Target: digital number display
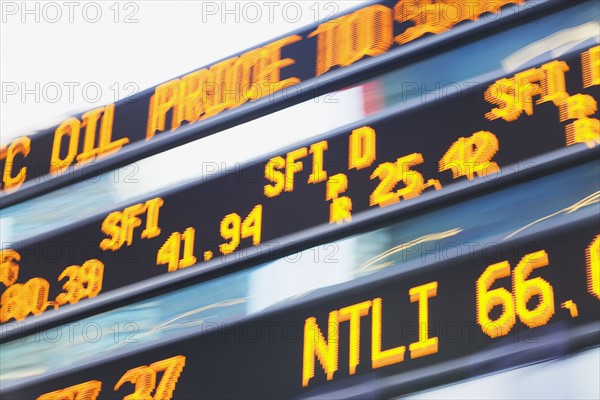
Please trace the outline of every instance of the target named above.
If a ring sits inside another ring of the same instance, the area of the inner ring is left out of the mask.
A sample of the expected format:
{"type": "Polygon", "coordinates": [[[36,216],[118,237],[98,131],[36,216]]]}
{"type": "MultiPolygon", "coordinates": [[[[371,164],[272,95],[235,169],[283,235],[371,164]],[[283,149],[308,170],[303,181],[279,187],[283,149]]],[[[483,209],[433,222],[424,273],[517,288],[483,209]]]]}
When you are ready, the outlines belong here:
{"type": "Polygon", "coordinates": [[[496,243],[487,241],[474,246],[472,252],[414,269],[391,268],[384,273],[313,294],[293,305],[233,323],[205,328],[199,324],[196,334],[178,338],[81,368],[73,368],[63,374],[5,390],[2,398],[50,398],[54,395],[78,392],[81,399],[128,398],[145,395],[156,398],[190,399],[203,398],[282,398],[323,395],[370,382],[386,396],[408,393],[435,385],[544,359],[557,341],[569,340],[571,351],[597,343],[600,312],[598,251],[600,243],[596,216],[574,219],[508,242],[496,243]],[[389,376],[394,376],[395,387],[384,384],[389,376]]]}
{"type": "MultiPolygon", "coordinates": [[[[171,400],[178,379],[185,365],[185,356],[176,356],[171,358],[155,362],[151,364],[138,367],[126,371],[114,386],[114,391],[118,390],[127,383],[134,385],[134,392],[124,397],[124,399],[153,398],[164,400],[171,400]],[[159,381],[157,378],[157,373],[163,373],[159,381]]],[[[102,389],[102,382],[94,380],[39,396],[36,400],[54,400],[60,398],[96,399],[102,389]]]]}
{"type": "MultiPolygon", "coordinates": [[[[291,105],[293,99],[286,93],[296,93],[294,86],[323,76],[334,70],[350,66],[364,59],[375,58],[427,35],[444,33],[460,23],[477,20],[483,15],[500,13],[507,5],[523,5],[525,0],[483,0],[467,3],[457,0],[412,2],[386,0],[362,8],[350,13],[221,61],[159,85],[130,98],[77,115],[46,131],[20,137],[0,149],[1,188],[3,196],[15,192],[26,182],[42,183],[62,174],[71,166],[81,167],[80,171],[85,174],[94,173],[93,160],[116,154],[122,149],[135,143],[143,143],[157,136],[175,133],[185,125],[193,124],[259,99],[273,97],[274,93],[285,91],[284,100],[291,105]]],[[[317,80],[308,97],[316,97],[321,95],[317,80]]],[[[198,132],[194,138],[206,136],[211,133],[198,132]]],[[[529,10],[536,8],[536,2],[532,2],[529,10]]]]}
{"type": "Polygon", "coordinates": [[[582,143],[591,148],[600,142],[600,121],[596,118],[599,78],[597,69],[600,46],[579,51],[501,79],[479,85],[467,96],[459,99],[445,98],[372,120],[363,121],[354,128],[343,129],[205,182],[187,186],[92,219],[46,238],[9,244],[1,253],[2,288],[0,322],[18,320],[85,299],[151,277],[204,263],[218,257],[235,257],[246,252],[268,251],[269,246],[284,236],[319,225],[348,223],[356,213],[416,199],[424,192],[440,190],[453,183],[502,174],[505,168],[567,145],[582,143]]]}

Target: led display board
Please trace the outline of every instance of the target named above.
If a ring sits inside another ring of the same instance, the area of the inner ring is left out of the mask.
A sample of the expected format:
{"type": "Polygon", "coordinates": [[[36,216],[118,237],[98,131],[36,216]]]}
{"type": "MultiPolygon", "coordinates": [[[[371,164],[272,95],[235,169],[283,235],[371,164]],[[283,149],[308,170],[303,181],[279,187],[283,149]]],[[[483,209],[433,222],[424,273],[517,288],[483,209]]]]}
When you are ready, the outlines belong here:
{"type": "Polygon", "coordinates": [[[100,296],[77,305],[23,321],[14,321],[0,326],[0,373],[3,389],[33,380],[49,371],[59,373],[65,369],[104,357],[108,351],[111,355],[174,339],[195,332],[198,324],[219,326],[225,322],[252,316],[273,306],[290,305],[308,293],[392,269],[405,271],[434,262],[442,262],[485,245],[491,254],[499,243],[560,223],[597,215],[600,196],[600,163],[591,161],[553,173],[529,177],[525,182],[504,187],[494,182],[496,190],[479,191],[476,195],[464,195],[474,190],[465,189],[456,192],[462,196],[449,201],[443,195],[444,204],[433,208],[430,201],[418,204],[422,209],[390,207],[361,215],[360,220],[341,228],[332,226],[302,237],[302,242],[294,242],[301,252],[291,255],[289,247],[253,260],[243,259],[245,268],[207,279],[211,268],[226,268],[226,264],[237,265],[241,262],[207,264],[206,268],[158,277],[140,285],[144,290],[128,288],[119,295],[100,296]],[[64,347],[69,347],[69,358],[63,358],[64,347]]]}
{"type": "Polygon", "coordinates": [[[68,184],[98,174],[94,160],[116,155],[131,147],[146,147],[132,161],[217,132],[225,128],[343,87],[358,82],[360,78],[355,67],[355,80],[341,79],[355,65],[359,68],[367,59],[382,60],[386,54],[410,55],[398,53],[403,47],[429,35],[446,34],[458,26],[469,24],[475,29],[502,22],[513,23],[534,19],[538,11],[552,3],[547,1],[502,0],[467,2],[452,0],[427,4],[412,2],[386,0],[377,2],[209,65],[120,101],[76,115],[45,131],[22,136],[3,146],[0,155],[2,208],[13,203],[9,195],[19,190],[27,181],[49,190],[59,181],[68,184]],[[226,112],[260,101],[263,111],[240,117],[223,119],[221,125],[209,126],[203,122],[226,112]],[[337,83],[322,85],[335,72],[337,83]],[[160,145],[147,146],[160,139],[160,145]],[[193,133],[186,126],[195,126],[193,133]]]}
{"type": "Polygon", "coordinates": [[[450,94],[422,104],[418,102],[344,128],[205,181],[195,182],[77,223],[64,229],[19,242],[6,244],[2,252],[2,284],[0,323],[18,320],[69,304],[155,276],[191,267],[201,268],[203,263],[220,256],[234,257],[249,248],[277,242],[278,238],[321,225],[348,223],[356,213],[404,202],[416,202],[421,194],[440,190],[457,182],[491,178],[534,157],[571,145],[592,148],[598,146],[600,131],[597,110],[600,46],[578,49],[558,58],[506,76],[484,82],[456,95],[450,94]]]}
{"type": "Polygon", "coordinates": [[[237,398],[307,398],[325,396],[340,398],[352,388],[385,397],[414,391],[436,382],[448,382],[486,373],[500,365],[507,367],[539,361],[551,355],[558,356],[565,352],[564,343],[572,351],[597,343],[600,312],[600,239],[597,216],[582,218],[574,217],[503,243],[483,242],[472,251],[444,261],[412,268],[390,268],[385,272],[312,294],[294,304],[231,323],[198,325],[195,332],[126,354],[104,357],[100,360],[2,391],[5,399],[28,398],[42,400],[61,398],[89,400],[107,398],[158,398],[162,399],[237,398]]]}

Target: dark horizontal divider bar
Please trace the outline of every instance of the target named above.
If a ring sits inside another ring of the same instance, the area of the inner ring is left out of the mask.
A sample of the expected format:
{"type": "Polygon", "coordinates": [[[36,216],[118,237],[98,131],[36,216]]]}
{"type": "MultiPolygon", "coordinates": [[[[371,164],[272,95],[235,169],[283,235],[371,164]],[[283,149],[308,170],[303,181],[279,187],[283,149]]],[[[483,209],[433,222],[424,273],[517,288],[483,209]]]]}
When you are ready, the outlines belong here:
{"type": "MultiPolygon", "coordinates": [[[[6,251],[17,265],[18,277],[4,283],[2,292],[20,290],[10,285],[41,285],[42,299],[36,298],[37,306],[16,308],[0,314],[0,322],[19,320],[30,314],[35,315],[151,278],[186,268],[207,268],[207,262],[222,256],[237,258],[240,253],[261,244],[276,243],[289,235],[325,224],[341,225],[370,208],[388,207],[398,202],[416,202],[419,196],[438,190],[443,192],[453,185],[477,177],[488,180],[510,168],[521,169],[536,157],[563,148],[566,143],[575,144],[569,129],[575,122],[559,120],[565,111],[551,100],[532,106],[531,116],[520,110],[521,116],[509,122],[501,118],[491,118],[492,109],[500,109],[484,99],[502,76],[498,75],[473,87],[472,91],[456,100],[450,95],[423,103],[416,101],[294,146],[207,181],[198,181],[126,204],[117,209],[23,241],[5,244],[6,251]],[[82,285],[82,290],[67,289],[82,285]]],[[[581,54],[590,50],[583,46],[553,61],[536,65],[536,72],[559,61],[570,68],[568,72],[561,70],[566,83],[560,92],[539,95],[598,99],[597,86],[583,87],[581,54]]],[[[590,139],[586,146],[598,145],[590,139]]]]}
{"type": "Polygon", "coordinates": [[[391,221],[423,214],[451,203],[455,203],[520,183],[525,183],[564,169],[598,159],[600,149],[596,148],[591,150],[580,146],[572,146],[530,160],[523,168],[512,169],[509,173],[500,175],[488,180],[478,179],[474,182],[462,182],[451,186],[444,191],[425,193],[418,201],[404,202],[381,209],[372,209],[359,214],[349,223],[338,226],[324,224],[290,234],[281,238],[266,249],[260,249],[233,258],[209,261],[201,268],[182,269],[176,273],[159,276],[102,294],[99,297],[33,317],[18,322],[19,329],[0,329],[0,344],[13,340],[139,301],[182,288],[219,276],[287,256],[317,245],[341,239],[351,235],[368,231],[388,225],[391,221]]]}
{"type": "Polygon", "coordinates": [[[285,398],[328,396],[370,382],[381,391],[380,395],[405,394],[433,386],[550,358],[560,357],[583,348],[598,345],[598,324],[600,313],[600,295],[589,254],[597,253],[600,238],[596,216],[554,223],[523,236],[501,243],[493,256],[482,248],[446,261],[411,268],[410,263],[308,295],[290,306],[278,307],[258,315],[220,326],[199,327],[197,332],[128,353],[72,369],[65,373],[49,375],[2,391],[3,399],[34,398],[43,394],[58,396],[57,389],[65,392],[97,390],[102,398],[132,394],[139,375],[128,371],[154,370],[166,372],[150,390],[161,386],[170,388],[168,392],[160,392],[163,397],[177,399],[218,398],[285,398]]]}
{"type": "MultiPolygon", "coordinates": [[[[27,168],[26,181],[22,186],[15,184],[13,192],[5,191],[0,200],[0,209],[74,183],[81,181],[141,159],[216,133],[231,127],[299,103],[319,95],[346,87],[414,61],[428,54],[453,46],[459,46],[467,40],[540,17],[570,4],[565,1],[534,0],[509,8],[503,8],[498,17],[491,21],[483,19],[454,27],[438,36],[418,38],[415,42],[403,44],[393,44],[389,51],[373,57],[369,56],[353,65],[332,70],[315,77],[316,37],[306,37],[316,29],[317,25],[295,32],[303,39],[281,49],[281,57],[296,58],[296,64],[281,69],[281,79],[299,78],[301,82],[294,86],[294,95],[290,96],[287,90],[276,91],[272,94],[191,124],[183,124],[173,132],[158,132],[146,142],[147,123],[150,99],[156,88],[149,89],[130,99],[125,99],[115,104],[114,113],[114,131],[119,131],[121,138],[113,137],[115,145],[106,144],[104,148],[105,157],[96,158],[83,157],[82,166],[72,166],[41,182],[32,182],[47,174],[41,169],[60,164],[50,162],[56,127],[32,136],[30,144],[13,142],[15,155],[11,167],[15,176],[23,167],[27,168]],[[129,142],[118,142],[126,136],[129,142]]],[[[97,119],[97,130],[102,129],[100,116],[112,113],[111,108],[104,108],[87,119],[97,119]]],[[[69,140],[65,137],[60,143],[60,154],[66,158],[69,140]]],[[[65,132],[74,131],[81,123],[82,114],[75,117],[80,123],[71,120],[72,127],[65,128],[65,132]]],[[[82,132],[79,137],[78,155],[84,154],[82,132]]],[[[387,0],[375,4],[392,7],[398,2],[387,0]]],[[[1,161],[3,171],[7,164],[5,159],[1,161]]]]}

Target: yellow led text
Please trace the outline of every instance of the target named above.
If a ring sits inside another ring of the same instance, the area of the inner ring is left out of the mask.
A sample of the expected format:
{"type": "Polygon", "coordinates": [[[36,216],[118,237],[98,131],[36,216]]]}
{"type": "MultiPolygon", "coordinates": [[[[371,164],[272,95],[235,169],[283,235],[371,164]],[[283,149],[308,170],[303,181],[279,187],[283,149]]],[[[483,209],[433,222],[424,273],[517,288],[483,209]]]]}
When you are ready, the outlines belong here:
{"type": "Polygon", "coordinates": [[[110,105],[92,110],[82,115],[82,120],[73,117],[60,124],[55,131],[51,156],[50,173],[57,174],[66,169],[77,159],[77,165],[82,165],[88,163],[97,157],[109,155],[119,150],[121,147],[129,142],[129,138],[122,138],[115,141],[112,140],[114,115],[115,105],[110,103],[110,105]],[[83,143],[83,149],[79,154],[80,133],[81,129],[85,129],[83,143]],[[67,151],[64,156],[60,153],[65,137],[67,141],[67,151]],[[99,136],[97,145],[96,140],[97,135],[99,136]],[[98,125],[100,125],[98,134],[98,125]]]}
{"type": "Polygon", "coordinates": [[[368,56],[373,57],[383,54],[389,50],[393,43],[402,44],[408,43],[426,34],[438,34],[449,30],[461,21],[477,20],[481,14],[488,12],[498,13],[503,6],[513,3],[522,4],[525,0],[497,0],[470,2],[455,0],[436,1],[430,0],[399,0],[393,9],[381,4],[374,4],[322,24],[307,37],[317,37],[317,55],[316,76],[320,76],[335,67],[346,67],[368,56]],[[403,32],[394,37],[394,23],[408,25],[403,32]]]}
{"type": "MultiPolygon", "coordinates": [[[[308,386],[310,379],[315,376],[315,359],[318,359],[328,380],[332,380],[338,368],[339,354],[339,324],[348,320],[350,326],[349,333],[349,351],[348,366],[349,374],[353,375],[360,364],[361,334],[360,324],[361,318],[367,316],[372,307],[371,343],[371,367],[375,369],[404,361],[405,345],[382,351],[382,298],[377,298],[329,312],[326,340],[314,317],[306,318],[304,332],[302,387],[308,386]]],[[[409,345],[411,359],[437,353],[438,349],[438,337],[428,337],[428,316],[429,304],[428,299],[437,295],[437,281],[409,289],[410,302],[418,302],[419,316],[419,340],[409,345]]]]}
{"type": "Polygon", "coordinates": [[[111,250],[115,251],[121,248],[123,244],[131,245],[133,241],[133,233],[136,227],[140,226],[142,222],[138,215],[146,214],[146,225],[141,234],[141,238],[153,238],[158,236],[161,231],[158,225],[159,211],[164,202],[162,198],[157,197],[146,202],[137,204],[126,208],[122,211],[116,211],[109,214],[102,223],[102,232],[110,236],[99,243],[102,250],[111,250]]]}
{"type": "Polygon", "coordinates": [[[26,158],[29,154],[31,149],[31,141],[28,137],[24,136],[15,140],[7,146],[3,144],[0,148],[0,160],[6,160],[4,164],[4,169],[2,173],[2,190],[8,192],[12,192],[16,190],[25,182],[27,174],[27,169],[24,165],[15,176],[13,173],[13,167],[15,163],[15,157],[19,155],[26,158]]]}
{"type": "Polygon", "coordinates": [[[566,145],[569,146],[578,143],[584,143],[590,148],[594,147],[600,143],[600,120],[588,117],[597,111],[597,102],[591,95],[577,94],[568,98],[560,105],[560,118],[561,122],[566,120],[575,119],[576,120],[566,126],[566,145]]]}
{"type": "Polygon", "coordinates": [[[518,73],[512,78],[502,78],[494,83],[484,93],[485,100],[499,106],[486,113],[485,117],[490,120],[501,118],[509,122],[516,120],[524,111],[528,116],[533,114],[534,96],[540,96],[538,104],[547,101],[552,101],[558,106],[567,96],[564,80],[564,73],[570,69],[564,61],[554,61],[539,68],[534,68],[518,73]]]}
{"type": "Polygon", "coordinates": [[[0,277],[2,282],[7,288],[0,298],[0,323],[8,322],[10,319],[21,320],[30,314],[38,315],[45,311],[48,306],[49,285],[48,281],[42,278],[33,278],[22,284],[16,282],[19,272],[21,256],[17,251],[10,249],[0,250],[0,277]]]}
{"type": "Polygon", "coordinates": [[[248,238],[252,238],[252,243],[255,247],[261,243],[262,227],[262,205],[260,204],[255,206],[244,220],[236,213],[227,214],[220,223],[220,233],[223,239],[230,240],[228,243],[224,243],[219,246],[221,253],[225,255],[233,253],[238,247],[242,239],[248,238]]]}
{"type": "MultiPolygon", "coordinates": [[[[600,144],[600,120],[589,117],[597,111],[597,102],[592,96],[585,94],[569,95],[566,90],[565,81],[565,73],[569,70],[569,66],[563,61],[556,60],[545,64],[538,68],[533,68],[516,74],[511,78],[503,78],[497,81],[488,88],[484,94],[486,101],[499,106],[486,113],[485,117],[490,120],[501,118],[508,122],[518,119],[524,111],[528,116],[534,114],[534,97],[538,97],[536,104],[551,102],[559,108],[560,121],[576,120],[566,126],[566,145],[570,146],[576,143],[584,143],[590,148],[600,144]]],[[[582,66],[584,79],[583,86],[587,87],[598,85],[600,81],[599,62],[600,45],[590,49],[582,54],[582,66]]]]}
{"type": "Polygon", "coordinates": [[[134,393],[125,396],[123,400],[151,399],[170,400],[180,375],[185,365],[186,358],[180,355],[174,357],[156,362],[152,364],[135,368],[127,371],[114,386],[114,391],[117,391],[124,383],[128,382],[134,385],[134,393]],[[161,378],[157,386],[157,375],[163,371],[161,378]],[[153,390],[156,393],[152,394],[153,390]]]}
{"type": "Polygon", "coordinates": [[[59,281],[65,278],[69,278],[63,286],[64,293],[58,295],[54,303],[55,307],[57,307],[68,303],[73,304],[84,298],[92,298],[98,295],[102,289],[102,285],[104,269],[104,264],[100,261],[96,259],[92,259],[87,261],[81,266],[74,265],[66,268],[58,277],[59,281]]]}
{"type": "Polygon", "coordinates": [[[385,6],[376,4],[361,9],[355,12],[321,24],[316,30],[309,34],[309,37],[317,36],[317,59],[316,76],[320,76],[335,66],[347,67],[366,56],[375,56],[385,53],[393,43],[392,19],[392,10],[385,6]]]}
{"type": "Polygon", "coordinates": [[[417,358],[436,353],[438,352],[438,337],[428,337],[428,328],[429,324],[428,311],[428,298],[437,296],[437,292],[438,282],[432,282],[425,285],[423,285],[410,289],[409,293],[411,302],[418,302],[419,328],[419,341],[411,344],[409,347],[411,358],[417,358]]]}
{"type": "Polygon", "coordinates": [[[181,126],[184,121],[191,123],[217,114],[225,110],[235,108],[248,101],[258,99],[300,82],[298,78],[293,77],[281,80],[280,73],[282,69],[295,63],[291,58],[281,59],[281,48],[301,40],[301,36],[293,35],[216,64],[207,69],[202,69],[158,86],[150,99],[146,139],[152,138],[156,133],[165,131],[167,124],[167,113],[171,113],[170,129],[174,130],[181,126]]]}
{"type": "MultiPolygon", "coordinates": [[[[123,400],[171,400],[175,388],[186,362],[185,356],[178,355],[173,357],[128,370],[119,380],[114,387],[115,392],[119,390],[125,383],[131,383],[134,387],[134,392],[123,397],[123,400]]],[[[44,394],[38,397],[37,400],[96,400],[102,388],[102,382],[97,380],[92,380],[63,389],[44,394]]],[[[112,398],[116,396],[107,394],[108,397],[112,398]]]]}
{"type": "Polygon", "coordinates": [[[186,268],[195,264],[197,260],[193,254],[195,238],[195,229],[189,226],[183,233],[175,232],[170,235],[166,242],[162,245],[157,254],[156,261],[156,265],[161,265],[168,264],[168,272],[172,272],[182,268],[186,268]],[[183,251],[183,256],[180,257],[182,240],[184,242],[183,251]]]}
{"type": "Polygon", "coordinates": [[[587,51],[582,53],[583,84],[583,87],[586,88],[597,85],[600,85],[600,45],[592,48],[587,51]]]}
{"type": "Polygon", "coordinates": [[[1,283],[8,287],[14,284],[18,278],[19,268],[19,263],[21,259],[20,255],[17,251],[10,249],[4,249],[0,251],[0,283],[1,283]]]}
{"type": "Polygon", "coordinates": [[[527,279],[534,269],[548,266],[548,254],[543,250],[525,255],[519,262],[512,273],[512,293],[506,289],[501,287],[489,290],[495,281],[502,278],[509,278],[511,274],[509,262],[504,261],[489,266],[479,278],[476,284],[476,298],[477,322],[482,328],[483,332],[492,338],[504,336],[508,334],[516,322],[516,316],[520,317],[520,321],[531,328],[546,325],[555,311],[553,286],[541,277],[527,279]],[[491,320],[489,316],[490,311],[497,306],[502,306],[502,314],[495,320],[491,320]],[[527,308],[527,304],[533,296],[537,296],[539,301],[536,307],[532,310],[527,308]]]}
{"type": "Polygon", "coordinates": [[[37,277],[30,279],[24,283],[16,283],[18,277],[21,257],[19,253],[11,249],[0,250],[0,280],[7,288],[0,298],[0,322],[4,323],[11,319],[22,320],[30,314],[39,315],[52,305],[54,309],[67,303],[74,304],[84,298],[91,298],[97,296],[101,290],[104,270],[104,264],[96,259],[90,259],[81,266],[75,265],[68,267],[59,275],[58,281],[68,278],[61,288],[65,291],[60,293],[54,301],[48,301],[50,286],[49,282],[45,279],[37,277]]]}
{"type": "Polygon", "coordinates": [[[371,166],[376,158],[376,133],[374,129],[368,126],[364,126],[353,131],[349,138],[349,158],[348,169],[355,169],[359,170],[371,166]]]}
{"type": "Polygon", "coordinates": [[[461,176],[466,176],[469,180],[473,180],[475,175],[482,176],[498,172],[500,168],[496,162],[491,161],[493,157],[497,152],[499,148],[499,143],[497,137],[492,133],[488,131],[480,131],[467,138],[462,137],[455,141],[439,162],[439,171],[452,170],[453,178],[457,178],[461,176]]]}
{"type": "Polygon", "coordinates": [[[76,385],[63,389],[44,394],[38,397],[37,400],[60,400],[64,399],[83,400],[96,400],[102,388],[102,382],[95,380],[76,385]]]}
{"type": "Polygon", "coordinates": [[[272,183],[264,186],[264,195],[267,197],[274,197],[278,196],[283,192],[293,192],[297,173],[303,172],[304,164],[302,160],[310,154],[312,155],[312,163],[311,172],[306,183],[318,183],[327,180],[327,172],[323,169],[324,165],[324,154],[328,147],[327,141],[321,141],[311,145],[309,148],[303,147],[289,152],[285,157],[279,156],[273,158],[268,161],[265,166],[265,178],[272,183]]]}
{"type": "Polygon", "coordinates": [[[597,235],[589,246],[586,250],[587,277],[588,285],[588,292],[600,300],[600,235],[597,235]]]}
{"type": "Polygon", "coordinates": [[[383,163],[378,166],[371,175],[370,179],[379,178],[381,181],[372,193],[370,197],[370,206],[378,205],[382,207],[397,203],[402,197],[406,200],[419,196],[426,187],[434,184],[432,180],[426,184],[421,173],[410,169],[411,167],[424,163],[422,153],[415,153],[399,158],[394,163],[388,162],[383,163]],[[396,185],[401,182],[405,185],[403,188],[393,191],[396,185]]]}
{"type": "Polygon", "coordinates": [[[475,2],[471,1],[455,0],[414,0],[410,1],[400,0],[394,8],[394,20],[401,23],[410,22],[414,25],[406,29],[405,32],[395,37],[395,41],[400,44],[408,43],[428,33],[433,34],[439,34],[449,30],[461,21],[470,20],[477,20],[481,14],[488,12],[493,13],[498,13],[501,7],[512,3],[517,4],[522,4],[525,0],[480,0],[475,2]]]}
{"type": "Polygon", "coordinates": [[[331,223],[335,222],[339,224],[345,221],[350,221],[352,218],[351,214],[352,208],[352,201],[350,197],[346,196],[340,196],[340,194],[346,191],[348,187],[348,177],[344,174],[340,173],[330,177],[326,184],[326,201],[333,201],[330,205],[330,217],[329,222],[331,223]]]}
{"type": "Polygon", "coordinates": [[[323,169],[324,161],[324,153],[328,148],[328,141],[320,141],[310,146],[309,153],[313,155],[313,168],[311,173],[308,179],[308,183],[312,184],[322,182],[327,179],[327,172],[323,169]]]}

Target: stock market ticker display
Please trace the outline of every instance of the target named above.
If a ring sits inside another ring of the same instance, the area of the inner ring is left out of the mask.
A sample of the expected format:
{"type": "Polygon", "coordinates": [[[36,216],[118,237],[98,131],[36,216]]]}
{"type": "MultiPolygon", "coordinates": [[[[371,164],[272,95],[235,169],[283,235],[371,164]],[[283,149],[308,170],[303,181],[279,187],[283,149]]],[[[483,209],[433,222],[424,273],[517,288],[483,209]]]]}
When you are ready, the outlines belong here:
{"type": "MultiPolygon", "coordinates": [[[[524,0],[497,0],[466,3],[454,0],[426,7],[408,2],[385,0],[359,9],[337,18],[278,39],[199,69],[118,102],[97,108],[67,119],[54,128],[28,136],[21,136],[4,147],[0,153],[1,195],[5,197],[18,190],[27,182],[38,184],[68,173],[68,168],[74,166],[87,175],[94,173],[94,160],[117,154],[123,149],[147,142],[158,136],[177,135],[182,129],[257,100],[266,98],[273,103],[277,93],[284,94],[279,100],[284,100],[289,105],[304,98],[316,97],[324,93],[318,83],[332,71],[348,68],[361,60],[380,57],[430,34],[443,34],[461,23],[476,21],[483,15],[498,14],[512,4],[534,13],[538,2],[533,2],[527,8],[524,0]],[[297,90],[308,92],[298,96],[297,90]]],[[[198,138],[214,133],[197,129],[193,138],[198,138]]]]}
{"type": "Polygon", "coordinates": [[[352,215],[368,209],[386,207],[400,202],[415,201],[422,193],[441,190],[455,182],[472,180],[476,177],[490,177],[509,172],[530,158],[571,145],[594,147],[599,143],[600,122],[597,118],[600,46],[577,50],[559,58],[493,81],[483,83],[460,95],[441,98],[356,124],[353,128],[342,129],[205,182],[193,183],[80,223],[55,233],[14,243],[2,251],[3,270],[0,322],[19,320],[155,276],[189,267],[202,268],[202,264],[218,256],[231,256],[250,247],[262,248],[287,235],[324,224],[339,224],[352,219],[352,215]]]}
{"type": "Polygon", "coordinates": [[[490,253],[489,247],[408,271],[395,268],[366,282],[347,284],[340,290],[308,299],[295,305],[164,342],[151,348],[116,357],[4,392],[5,398],[34,398],[46,400],[60,398],[182,398],[270,398],[309,397],[327,393],[344,393],[343,388],[392,376],[401,389],[382,386],[380,395],[405,393],[427,387],[432,381],[432,370],[438,383],[489,372],[493,361],[507,367],[541,357],[536,351],[560,356],[556,343],[568,337],[572,344],[580,337],[598,334],[598,316],[600,312],[600,238],[596,216],[573,220],[550,229],[543,229],[499,245],[490,253]]]}
{"type": "MultiPolygon", "coordinates": [[[[532,159],[574,146],[584,154],[597,154],[600,132],[597,103],[600,95],[600,46],[581,41],[560,52],[549,52],[512,72],[493,71],[469,88],[425,101],[413,101],[214,176],[175,187],[59,229],[4,246],[0,252],[0,327],[31,321],[45,313],[50,318],[75,303],[102,301],[102,294],[185,269],[191,270],[263,251],[302,231],[350,223],[361,213],[416,202],[427,192],[449,193],[454,185],[509,175],[530,164],[532,159]]],[[[475,250],[412,269],[392,268],[310,294],[286,305],[129,351],[98,357],[94,362],[52,373],[0,390],[3,398],[96,400],[101,398],[156,399],[318,397],[325,394],[344,398],[346,389],[372,384],[369,394],[389,397],[557,355],[556,342],[575,349],[598,344],[600,305],[600,237],[598,218],[589,211],[533,228],[495,245],[496,251],[475,250]]],[[[489,14],[498,14],[512,6],[548,4],[544,1],[411,2],[386,0],[375,2],[334,19],[272,41],[157,86],[131,98],[77,115],[46,131],[16,139],[0,149],[3,200],[49,176],[56,177],[156,141],[158,137],[188,135],[187,141],[217,132],[198,129],[207,120],[234,109],[250,106],[300,84],[324,81],[335,71],[345,73],[365,62],[401,52],[431,33],[446,37],[489,14]]],[[[185,143],[166,140],[164,149],[185,143]]],[[[266,107],[252,117],[275,110],[266,107]]]]}

